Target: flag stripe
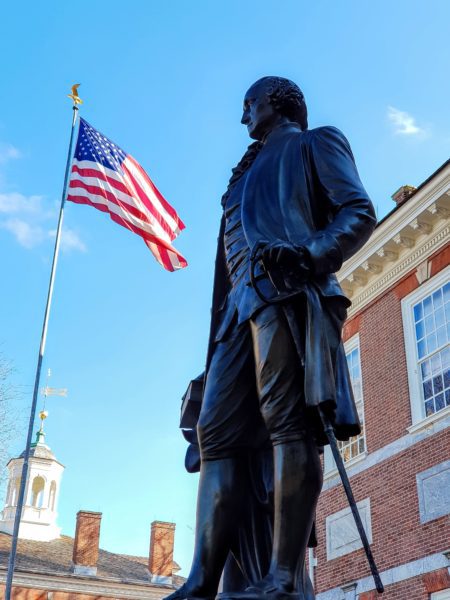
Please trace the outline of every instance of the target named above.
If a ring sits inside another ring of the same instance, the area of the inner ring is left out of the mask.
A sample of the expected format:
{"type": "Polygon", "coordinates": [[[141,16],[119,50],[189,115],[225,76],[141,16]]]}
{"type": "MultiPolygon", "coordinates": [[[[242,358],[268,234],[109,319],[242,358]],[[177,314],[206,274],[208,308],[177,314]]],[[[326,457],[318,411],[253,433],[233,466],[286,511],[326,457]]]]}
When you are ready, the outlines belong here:
{"type": "Polygon", "coordinates": [[[176,222],[166,213],[160,210],[160,207],[156,207],[154,202],[155,198],[153,194],[151,197],[151,190],[144,190],[141,185],[142,182],[135,177],[133,171],[130,170],[126,159],[122,165],[124,180],[131,194],[141,201],[146,208],[152,213],[164,229],[173,231],[177,236],[180,230],[176,222]]]}
{"type": "Polygon", "coordinates": [[[137,179],[141,181],[143,189],[146,191],[152,191],[158,202],[158,206],[169,216],[178,227],[181,230],[186,227],[175,211],[165,199],[143,169],[135,159],[130,154],[125,161],[125,164],[137,179]],[[128,165],[132,165],[135,169],[134,172],[128,165]]]}
{"type": "MultiPolygon", "coordinates": [[[[80,168],[77,164],[73,164],[72,169],[72,173],[77,173],[81,177],[98,179],[98,180],[106,182],[120,192],[128,194],[128,190],[126,186],[120,181],[106,174],[104,170],[90,168],[80,168]]],[[[73,163],[76,163],[75,159],[73,163]]]]}
{"type": "Polygon", "coordinates": [[[78,188],[76,193],[68,196],[68,200],[84,204],[89,204],[98,208],[103,205],[107,209],[102,212],[108,212],[119,216],[130,223],[132,225],[137,227],[141,230],[153,235],[157,236],[166,243],[170,243],[170,239],[165,232],[160,231],[156,232],[154,227],[146,221],[143,221],[129,212],[121,206],[117,204],[108,202],[103,196],[92,195],[88,193],[84,193],[82,189],[78,188]],[[86,198],[88,203],[81,199],[86,198]]]}
{"type": "Polygon", "coordinates": [[[167,202],[137,161],[87,123],[84,119],[80,118],[80,124],[74,158],[73,159],[67,199],[75,203],[89,205],[108,214],[113,221],[141,236],[157,261],[167,270],[172,271],[187,266],[187,262],[181,254],[171,246],[171,242],[185,226],[175,211],[167,202]]]}
{"type": "MultiPolygon", "coordinates": [[[[145,193],[139,187],[135,182],[133,175],[129,173],[127,181],[127,175],[124,173],[123,182],[111,177],[111,173],[106,173],[111,169],[105,169],[101,171],[96,175],[95,170],[89,169],[89,178],[96,177],[106,183],[108,183],[119,191],[126,194],[130,199],[133,204],[140,205],[138,210],[149,212],[159,224],[172,241],[177,236],[180,230],[177,225],[173,220],[171,216],[160,212],[149,200],[145,193]],[[168,217],[168,221],[165,217],[168,217]]],[[[74,165],[71,172],[80,174],[80,169],[74,165]]],[[[77,180],[74,174],[72,181],[77,180]]],[[[124,171],[128,172],[123,163],[124,171]]],[[[86,169],[81,170],[86,172],[86,169]]]]}
{"type": "Polygon", "coordinates": [[[170,243],[162,239],[141,227],[127,220],[124,216],[114,212],[111,212],[109,208],[106,204],[96,202],[85,196],[74,196],[70,195],[67,199],[75,203],[89,205],[103,212],[108,213],[113,221],[119,224],[142,237],[146,242],[148,241],[153,243],[172,252],[184,262],[185,260],[178,251],[170,245],[170,243]]]}
{"type": "MultiPolygon", "coordinates": [[[[72,189],[82,188],[92,196],[100,196],[110,202],[119,206],[126,204],[125,210],[129,211],[132,215],[142,220],[151,223],[147,215],[128,202],[132,199],[129,196],[122,193],[118,194],[119,193],[113,194],[110,190],[97,186],[88,184],[85,179],[84,181],[80,180],[71,180],[69,186],[72,189]]],[[[88,178],[93,182],[97,181],[93,178],[88,178]]]]}
{"type": "MultiPolygon", "coordinates": [[[[153,215],[144,212],[132,204],[134,199],[130,195],[119,192],[114,193],[102,187],[96,186],[91,184],[96,182],[94,178],[84,178],[84,180],[78,179],[74,179],[70,181],[69,187],[73,189],[81,188],[93,196],[104,198],[108,202],[115,204],[132,215],[154,227],[158,230],[158,234],[171,240],[176,237],[173,231],[162,229],[159,223],[153,217],[153,215]]],[[[106,181],[101,183],[106,185],[106,181]]],[[[96,198],[98,202],[101,198],[96,198]]]]}

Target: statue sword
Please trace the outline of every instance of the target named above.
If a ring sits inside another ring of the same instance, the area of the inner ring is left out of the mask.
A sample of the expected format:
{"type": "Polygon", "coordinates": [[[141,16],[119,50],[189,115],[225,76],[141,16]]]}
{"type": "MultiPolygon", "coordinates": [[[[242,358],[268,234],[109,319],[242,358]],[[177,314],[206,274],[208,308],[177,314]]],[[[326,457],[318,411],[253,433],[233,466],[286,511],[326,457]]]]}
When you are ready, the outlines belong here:
{"type": "MultiPolygon", "coordinates": [[[[287,301],[298,295],[298,291],[292,292],[285,289],[285,285],[283,277],[279,277],[279,281],[275,281],[272,273],[264,265],[261,252],[266,243],[260,242],[254,246],[251,256],[250,267],[250,276],[252,285],[256,293],[265,304],[280,304],[290,327],[298,355],[302,358],[303,352],[301,346],[301,336],[293,306],[287,301]],[[258,279],[255,273],[255,267],[259,262],[277,293],[274,298],[267,298],[258,287],[258,279]]],[[[318,407],[325,434],[328,440],[345,492],[360,537],[365,551],[377,592],[384,593],[384,587],[379,574],[361,518],[337,442],[332,424],[327,415],[318,407]]]]}

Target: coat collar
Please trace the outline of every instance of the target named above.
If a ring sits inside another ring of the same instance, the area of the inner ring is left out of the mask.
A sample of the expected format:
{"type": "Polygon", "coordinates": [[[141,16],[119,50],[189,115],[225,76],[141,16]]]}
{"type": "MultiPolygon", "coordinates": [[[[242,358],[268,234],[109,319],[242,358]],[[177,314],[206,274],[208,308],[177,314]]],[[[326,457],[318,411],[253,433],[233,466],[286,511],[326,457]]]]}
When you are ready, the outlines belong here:
{"type": "Polygon", "coordinates": [[[284,123],[280,125],[271,131],[266,137],[264,141],[264,145],[270,144],[275,141],[287,134],[296,132],[300,134],[301,130],[300,126],[296,123],[292,122],[287,122],[289,123],[284,123]]]}

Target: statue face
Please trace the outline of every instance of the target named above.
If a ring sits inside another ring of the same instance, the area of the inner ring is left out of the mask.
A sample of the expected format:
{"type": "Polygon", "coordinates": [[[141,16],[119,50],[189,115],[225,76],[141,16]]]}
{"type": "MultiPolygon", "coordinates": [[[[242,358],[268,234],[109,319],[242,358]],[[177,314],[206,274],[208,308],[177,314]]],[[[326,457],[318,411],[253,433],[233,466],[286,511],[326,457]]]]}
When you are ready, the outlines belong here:
{"type": "Polygon", "coordinates": [[[244,98],[243,113],[241,123],[247,126],[249,135],[252,139],[259,140],[263,140],[268,133],[284,119],[272,106],[266,93],[266,82],[257,82],[249,88],[244,98]]]}

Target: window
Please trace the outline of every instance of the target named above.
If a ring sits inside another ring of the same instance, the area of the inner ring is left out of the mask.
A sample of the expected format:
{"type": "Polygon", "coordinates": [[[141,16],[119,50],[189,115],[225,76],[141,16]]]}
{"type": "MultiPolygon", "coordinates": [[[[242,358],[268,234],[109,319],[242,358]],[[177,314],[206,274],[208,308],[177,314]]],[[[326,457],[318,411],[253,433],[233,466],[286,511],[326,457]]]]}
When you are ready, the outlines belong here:
{"type": "Polygon", "coordinates": [[[17,476],[12,484],[11,495],[11,499],[10,504],[14,507],[17,503],[20,489],[20,485],[21,479],[17,476]]]}
{"type": "Polygon", "coordinates": [[[417,423],[424,419],[431,418],[450,406],[450,284],[449,280],[450,268],[446,270],[429,281],[412,294],[403,300],[403,315],[405,330],[405,340],[411,401],[412,407],[413,423],[417,423]]]}
{"type": "Polygon", "coordinates": [[[45,481],[42,477],[38,476],[34,478],[32,486],[32,499],[31,503],[33,507],[38,508],[42,508],[43,504],[44,489],[45,485],[45,481]]]}
{"type": "MultiPolygon", "coordinates": [[[[348,367],[355,401],[361,425],[361,433],[344,442],[338,440],[338,445],[345,463],[359,456],[363,456],[366,450],[364,420],[362,380],[359,339],[358,333],[345,343],[345,349],[348,367]]],[[[326,446],[324,457],[324,472],[328,473],[336,468],[335,462],[329,446],[326,446]]]]}
{"type": "Polygon", "coordinates": [[[55,510],[55,506],[56,488],[56,483],[57,482],[53,481],[51,483],[49,497],[48,503],[48,507],[53,511],[55,510]]]}
{"type": "Polygon", "coordinates": [[[347,442],[338,442],[338,444],[345,463],[365,452],[365,439],[364,424],[363,405],[362,382],[359,343],[359,336],[354,336],[345,346],[347,362],[349,370],[353,392],[362,430],[360,435],[350,438],[347,442]]]}

